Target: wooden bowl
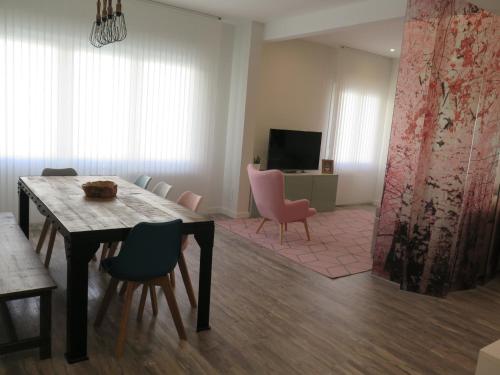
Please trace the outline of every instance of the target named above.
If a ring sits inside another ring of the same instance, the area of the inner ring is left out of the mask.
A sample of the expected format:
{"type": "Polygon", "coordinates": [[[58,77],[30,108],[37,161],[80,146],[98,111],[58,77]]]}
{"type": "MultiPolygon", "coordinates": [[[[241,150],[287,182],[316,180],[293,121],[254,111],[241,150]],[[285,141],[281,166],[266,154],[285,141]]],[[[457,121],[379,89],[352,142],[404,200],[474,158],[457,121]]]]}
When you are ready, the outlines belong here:
{"type": "Polygon", "coordinates": [[[82,185],[82,189],[83,189],[87,198],[95,198],[106,199],[115,198],[117,194],[117,184],[112,181],[92,181],[94,182],[89,182],[82,185]]]}

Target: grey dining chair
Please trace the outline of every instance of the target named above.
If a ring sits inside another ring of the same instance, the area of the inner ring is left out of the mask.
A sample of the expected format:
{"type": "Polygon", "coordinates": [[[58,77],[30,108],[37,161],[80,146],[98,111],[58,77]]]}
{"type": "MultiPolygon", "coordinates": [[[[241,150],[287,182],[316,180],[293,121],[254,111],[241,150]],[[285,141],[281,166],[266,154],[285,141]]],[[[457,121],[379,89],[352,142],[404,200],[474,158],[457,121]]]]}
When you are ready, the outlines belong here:
{"type": "Polygon", "coordinates": [[[151,177],[144,175],[142,175],[138,177],[134,183],[136,185],[144,189],[148,189],[152,179],[151,177]]]}
{"type": "Polygon", "coordinates": [[[155,185],[155,186],[152,191],[155,194],[163,198],[167,198],[167,197],[169,193],[172,188],[173,187],[165,182],[162,181],[155,185]]]}
{"type": "MultiPolygon", "coordinates": [[[[50,263],[52,252],[54,245],[55,239],[57,232],[57,228],[53,225],[51,223],[48,218],[46,218],[42,229],[38,243],[36,247],[36,252],[40,253],[46,238],[47,234],[50,229],[50,233],[48,245],[44,263],[45,267],[48,268],[50,263]]],[[[51,176],[76,176],[78,175],[75,169],[71,168],[56,169],[50,168],[44,168],[41,175],[46,177],[51,176]]]]}

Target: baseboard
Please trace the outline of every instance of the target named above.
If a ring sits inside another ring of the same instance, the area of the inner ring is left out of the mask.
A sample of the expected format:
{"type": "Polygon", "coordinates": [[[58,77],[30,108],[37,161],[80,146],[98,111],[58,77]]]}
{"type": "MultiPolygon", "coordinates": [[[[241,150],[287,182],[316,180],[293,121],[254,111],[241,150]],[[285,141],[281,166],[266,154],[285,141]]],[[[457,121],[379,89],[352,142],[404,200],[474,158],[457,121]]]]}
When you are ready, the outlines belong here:
{"type": "Polygon", "coordinates": [[[209,207],[211,208],[207,208],[199,212],[202,214],[209,215],[217,214],[220,214],[222,209],[221,207],[209,207]]]}
{"type": "Polygon", "coordinates": [[[244,212],[238,212],[222,207],[220,207],[218,212],[217,213],[223,214],[230,217],[234,219],[244,218],[248,218],[250,217],[250,213],[248,211],[244,212]]]}

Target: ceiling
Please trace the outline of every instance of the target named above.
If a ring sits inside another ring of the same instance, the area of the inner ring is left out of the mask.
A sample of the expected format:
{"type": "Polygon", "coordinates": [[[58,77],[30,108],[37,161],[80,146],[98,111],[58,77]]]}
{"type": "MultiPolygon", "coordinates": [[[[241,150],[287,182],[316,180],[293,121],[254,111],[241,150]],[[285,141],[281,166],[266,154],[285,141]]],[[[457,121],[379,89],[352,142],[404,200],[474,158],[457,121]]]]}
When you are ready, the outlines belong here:
{"type": "Polygon", "coordinates": [[[242,18],[265,22],[272,19],[300,14],[332,7],[341,6],[361,1],[363,0],[155,0],[155,1],[207,13],[225,18],[242,18]]]}
{"type": "MultiPolygon", "coordinates": [[[[264,22],[269,24],[276,20],[291,19],[294,23],[301,22],[292,17],[311,14],[317,13],[320,17],[333,8],[335,14],[344,14],[349,19],[349,7],[343,6],[363,2],[376,2],[380,0],[150,0],[227,18],[240,19],[247,19],[264,22]]],[[[333,31],[326,31],[320,35],[304,37],[304,40],[331,46],[345,46],[362,50],[389,57],[399,57],[403,37],[404,19],[402,13],[401,18],[390,18],[375,22],[365,23],[361,22],[352,26],[341,28],[337,28],[333,31]],[[390,49],[396,49],[392,53],[390,49]]],[[[495,13],[500,13],[500,0],[471,0],[476,4],[495,13]]],[[[387,7],[394,3],[385,1],[387,7]]],[[[391,0],[397,2],[406,2],[406,0],[391,0]]]]}
{"type": "Polygon", "coordinates": [[[331,46],[335,47],[344,46],[362,50],[389,57],[399,57],[403,37],[404,23],[404,18],[388,20],[362,24],[336,30],[332,32],[304,38],[304,40],[331,46]],[[393,52],[389,51],[392,48],[396,50],[393,52]]]}
{"type": "MultiPolygon", "coordinates": [[[[400,56],[400,51],[402,43],[404,27],[404,18],[397,18],[376,22],[359,24],[349,27],[337,29],[335,31],[323,33],[324,34],[303,38],[305,40],[335,47],[344,46],[362,50],[384,56],[395,58],[400,56]],[[396,49],[392,53],[390,49],[396,49]]],[[[473,0],[472,3],[500,15],[500,0],[473,0]]]]}

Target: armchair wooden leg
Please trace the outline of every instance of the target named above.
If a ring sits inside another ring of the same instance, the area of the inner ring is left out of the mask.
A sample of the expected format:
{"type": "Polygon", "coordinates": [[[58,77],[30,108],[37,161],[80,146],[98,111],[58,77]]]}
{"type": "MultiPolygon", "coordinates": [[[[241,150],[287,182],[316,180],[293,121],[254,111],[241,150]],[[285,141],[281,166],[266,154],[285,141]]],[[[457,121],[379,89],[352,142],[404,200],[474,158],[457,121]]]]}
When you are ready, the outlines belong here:
{"type": "Polygon", "coordinates": [[[148,292],[148,286],[147,284],[143,284],[142,292],[141,295],[140,302],[138,310],[137,321],[141,321],[142,320],[145,304],[148,292]]]}
{"type": "Polygon", "coordinates": [[[154,317],[158,315],[158,307],[157,300],[156,289],[154,285],[150,283],[149,288],[151,301],[153,313],[154,317]]]}
{"type": "Polygon", "coordinates": [[[57,233],[57,229],[53,224],[50,235],[49,240],[47,251],[44,264],[46,268],[48,268],[50,263],[52,253],[54,245],[55,239],[57,233]]]}
{"type": "Polygon", "coordinates": [[[188,296],[189,300],[193,309],[197,307],[197,303],[193,287],[191,281],[186,262],[183,253],[181,252],[178,263],[179,267],[183,280],[188,296]]]}
{"type": "Polygon", "coordinates": [[[36,253],[40,253],[41,249],[42,248],[46,238],[46,236],[50,227],[50,222],[48,218],[46,218],[37,244],[36,251],[36,253]]]}
{"type": "Polygon", "coordinates": [[[280,242],[281,246],[283,244],[284,232],[284,225],[282,222],[280,225],[280,242]]]}
{"type": "Polygon", "coordinates": [[[307,219],[306,219],[303,221],[306,233],[307,239],[309,241],[311,240],[308,226],[307,219]]]}
{"type": "Polygon", "coordinates": [[[182,320],[175,297],[170,284],[169,279],[166,277],[162,279],[162,286],[170,310],[180,339],[183,340],[187,340],[187,338],[182,320]]]}
{"type": "Polygon", "coordinates": [[[125,298],[125,303],[123,308],[122,317],[120,323],[120,330],[119,335],[117,341],[116,348],[115,352],[117,357],[121,357],[123,354],[126,337],[127,331],[128,320],[132,301],[133,293],[137,284],[128,281],[125,298]]]}
{"type": "Polygon", "coordinates": [[[110,303],[112,298],[116,291],[116,288],[118,284],[118,279],[116,279],[112,278],[105,293],[103,300],[100,305],[94,324],[95,328],[96,327],[100,326],[101,323],[110,303]]]}
{"type": "Polygon", "coordinates": [[[283,224],[285,225],[285,231],[288,231],[288,223],[283,224]]]}
{"type": "Polygon", "coordinates": [[[262,219],[256,231],[257,235],[259,233],[263,226],[268,220],[269,219],[263,218],[262,219]]]}

